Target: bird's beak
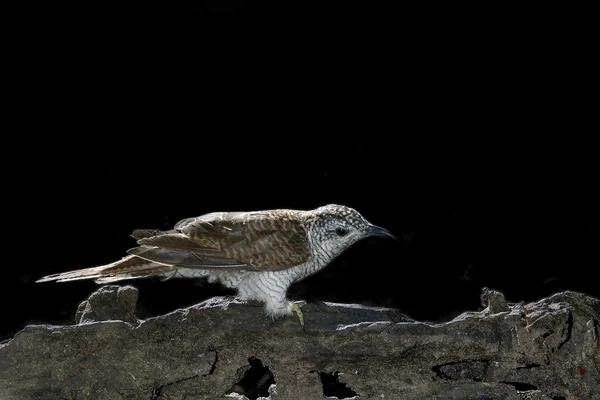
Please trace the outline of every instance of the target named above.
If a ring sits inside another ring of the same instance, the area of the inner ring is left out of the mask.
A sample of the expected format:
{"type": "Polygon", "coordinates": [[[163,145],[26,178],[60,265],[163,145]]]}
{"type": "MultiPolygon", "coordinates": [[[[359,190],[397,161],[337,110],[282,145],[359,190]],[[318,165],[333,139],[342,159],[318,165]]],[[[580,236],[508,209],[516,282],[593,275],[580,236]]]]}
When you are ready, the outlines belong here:
{"type": "Polygon", "coordinates": [[[370,236],[378,236],[389,237],[396,240],[400,240],[399,239],[386,229],[373,225],[369,225],[367,229],[367,235],[370,236]]]}

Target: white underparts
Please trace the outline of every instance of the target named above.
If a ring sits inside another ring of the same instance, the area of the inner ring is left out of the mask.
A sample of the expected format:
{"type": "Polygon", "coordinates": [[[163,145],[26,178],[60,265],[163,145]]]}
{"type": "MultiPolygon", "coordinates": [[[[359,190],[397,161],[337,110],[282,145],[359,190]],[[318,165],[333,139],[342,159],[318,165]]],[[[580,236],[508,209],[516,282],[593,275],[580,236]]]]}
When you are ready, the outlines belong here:
{"type": "Polygon", "coordinates": [[[318,271],[325,260],[318,260],[312,259],[311,261],[292,268],[279,271],[223,271],[182,269],[178,270],[176,278],[199,278],[206,277],[210,283],[219,283],[228,288],[237,290],[239,299],[244,301],[255,300],[264,303],[266,314],[274,318],[293,314],[292,307],[294,303],[287,299],[287,290],[294,283],[318,271]]]}

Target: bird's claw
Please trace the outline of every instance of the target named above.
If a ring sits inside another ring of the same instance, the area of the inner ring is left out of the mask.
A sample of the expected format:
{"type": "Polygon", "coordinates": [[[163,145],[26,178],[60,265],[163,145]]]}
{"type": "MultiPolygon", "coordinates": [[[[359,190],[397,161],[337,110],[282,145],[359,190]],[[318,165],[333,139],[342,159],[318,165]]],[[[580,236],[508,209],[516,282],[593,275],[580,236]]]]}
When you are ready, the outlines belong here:
{"type": "Polygon", "coordinates": [[[303,313],[301,307],[307,302],[303,301],[300,301],[296,302],[292,305],[291,310],[297,314],[300,323],[302,327],[302,330],[305,331],[305,327],[303,313]]]}

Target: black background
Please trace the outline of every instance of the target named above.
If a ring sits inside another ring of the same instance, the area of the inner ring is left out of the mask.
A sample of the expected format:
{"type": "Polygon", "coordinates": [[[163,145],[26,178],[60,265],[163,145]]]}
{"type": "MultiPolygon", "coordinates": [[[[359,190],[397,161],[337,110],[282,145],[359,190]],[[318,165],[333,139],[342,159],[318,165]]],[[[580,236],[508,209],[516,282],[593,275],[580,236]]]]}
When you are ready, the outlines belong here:
{"type": "MultiPolygon", "coordinates": [[[[213,211],[282,208],[310,209],[328,203],[346,204],[404,239],[399,242],[370,238],[355,245],[324,270],[291,288],[291,297],[398,307],[415,318],[441,321],[477,307],[482,286],[503,290],[510,301],[535,300],[566,288],[600,296],[594,275],[598,268],[597,168],[591,144],[591,59],[584,11],[552,10],[390,7],[350,3],[304,8],[238,0],[194,3],[192,10],[146,6],[138,9],[36,10],[13,38],[14,56],[10,57],[8,123],[3,147],[5,239],[1,296],[4,310],[0,338],[8,338],[28,323],[72,323],[77,304],[97,287],[93,282],[34,284],[41,275],[107,263],[120,258],[134,243],[128,235],[136,228],[168,229],[179,219],[213,211]]],[[[160,282],[151,279],[131,282],[140,289],[139,317],[163,313],[227,291],[196,280],[160,282]]]]}

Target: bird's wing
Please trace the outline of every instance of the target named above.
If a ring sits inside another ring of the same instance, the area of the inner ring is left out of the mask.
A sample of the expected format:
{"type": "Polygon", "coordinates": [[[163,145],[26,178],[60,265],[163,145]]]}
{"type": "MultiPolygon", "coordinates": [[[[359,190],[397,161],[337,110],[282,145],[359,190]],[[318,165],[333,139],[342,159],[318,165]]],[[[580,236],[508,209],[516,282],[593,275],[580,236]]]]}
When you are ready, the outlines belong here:
{"type": "Polygon", "coordinates": [[[285,269],[299,264],[307,260],[310,254],[309,246],[304,228],[294,216],[294,211],[288,210],[263,212],[233,212],[211,213],[198,217],[185,219],[177,223],[173,230],[165,232],[141,231],[136,234],[138,247],[128,250],[130,254],[161,264],[183,268],[200,269],[271,270],[285,269]]]}

